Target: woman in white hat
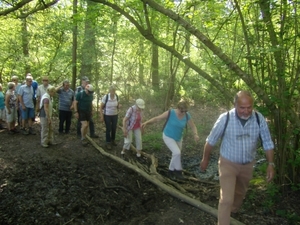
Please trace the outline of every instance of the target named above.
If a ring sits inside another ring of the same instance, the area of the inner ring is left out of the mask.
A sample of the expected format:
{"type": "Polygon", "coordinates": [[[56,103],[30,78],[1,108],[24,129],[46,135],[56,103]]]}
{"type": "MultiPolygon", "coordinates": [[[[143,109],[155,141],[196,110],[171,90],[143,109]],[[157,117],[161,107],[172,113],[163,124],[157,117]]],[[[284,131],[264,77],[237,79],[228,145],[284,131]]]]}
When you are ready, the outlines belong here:
{"type": "Polygon", "coordinates": [[[142,112],[145,107],[145,101],[141,99],[137,99],[135,105],[130,107],[127,111],[125,116],[123,120],[123,125],[124,143],[123,148],[121,154],[125,154],[125,150],[129,150],[132,140],[132,136],[134,132],[137,154],[137,157],[141,157],[142,143],[141,126],[142,122],[142,112]]]}

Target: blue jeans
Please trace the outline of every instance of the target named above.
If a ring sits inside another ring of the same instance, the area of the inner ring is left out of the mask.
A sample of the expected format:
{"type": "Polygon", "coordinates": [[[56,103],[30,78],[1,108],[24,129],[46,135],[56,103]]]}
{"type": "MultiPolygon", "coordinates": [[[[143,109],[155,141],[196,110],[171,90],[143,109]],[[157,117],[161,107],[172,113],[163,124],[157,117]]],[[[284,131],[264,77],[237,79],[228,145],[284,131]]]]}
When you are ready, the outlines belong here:
{"type": "Polygon", "coordinates": [[[109,142],[115,141],[117,127],[118,121],[118,115],[104,115],[104,120],[106,127],[106,143],[111,143],[109,142]]]}

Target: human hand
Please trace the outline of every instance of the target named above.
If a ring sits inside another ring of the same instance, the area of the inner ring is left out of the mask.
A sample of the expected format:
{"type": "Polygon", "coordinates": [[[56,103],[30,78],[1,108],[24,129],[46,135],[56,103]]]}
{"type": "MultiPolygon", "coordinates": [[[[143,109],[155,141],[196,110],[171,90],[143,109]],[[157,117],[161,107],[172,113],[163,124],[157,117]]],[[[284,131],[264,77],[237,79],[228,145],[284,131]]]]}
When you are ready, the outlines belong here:
{"type": "Polygon", "coordinates": [[[144,130],[146,126],[146,123],[142,123],[141,125],[141,129],[144,130]]]}
{"type": "Polygon", "coordinates": [[[274,166],[269,164],[267,168],[267,175],[266,179],[267,177],[267,182],[271,182],[273,179],[275,175],[275,173],[274,166]]]}
{"type": "Polygon", "coordinates": [[[194,138],[195,142],[198,142],[200,139],[198,135],[196,134],[195,133],[194,138]]]}
{"type": "Polygon", "coordinates": [[[200,168],[201,172],[206,172],[207,166],[208,168],[209,161],[207,160],[202,159],[200,163],[200,168]]]}

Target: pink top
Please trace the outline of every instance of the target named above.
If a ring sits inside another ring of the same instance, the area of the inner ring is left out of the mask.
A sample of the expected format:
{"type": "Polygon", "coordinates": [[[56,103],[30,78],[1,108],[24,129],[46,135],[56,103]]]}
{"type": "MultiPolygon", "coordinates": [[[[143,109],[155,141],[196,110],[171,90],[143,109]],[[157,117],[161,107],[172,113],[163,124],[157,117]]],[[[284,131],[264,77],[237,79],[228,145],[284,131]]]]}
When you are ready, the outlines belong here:
{"type": "Polygon", "coordinates": [[[136,120],[134,126],[133,125],[133,130],[137,129],[141,127],[141,116],[140,112],[137,112],[136,116],[136,120]]]}

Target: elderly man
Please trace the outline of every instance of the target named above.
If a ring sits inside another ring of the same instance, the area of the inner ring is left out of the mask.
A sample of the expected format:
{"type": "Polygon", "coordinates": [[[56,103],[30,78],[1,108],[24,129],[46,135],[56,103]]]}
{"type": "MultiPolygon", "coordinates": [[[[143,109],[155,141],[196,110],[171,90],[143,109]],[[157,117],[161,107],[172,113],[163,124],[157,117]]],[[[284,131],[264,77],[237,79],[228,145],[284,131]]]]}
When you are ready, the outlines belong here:
{"type": "Polygon", "coordinates": [[[55,87],[50,86],[52,87],[48,87],[46,92],[41,98],[39,107],[40,109],[40,114],[41,134],[41,143],[42,147],[47,148],[51,145],[55,145],[54,139],[53,128],[52,117],[53,103],[53,99],[52,99],[56,92],[56,91],[55,87]]]}
{"type": "Polygon", "coordinates": [[[86,146],[87,144],[86,136],[89,125],[89,123],[92,117],[92,113],[93,105],[92,106],[94,88],[91,84],[87,84],[84,90],[80,92],[77,93],[74,102],[73,107],[74,105],[75,114],[76,118],[81,122],[81,141],[83,146],[86,146]]]}
{"type": "Polygon", "coordinates": [[[20,87],[18,94],[18,98],[20,103],[21,108],[20,106],[22,121],[22,128],[21,130],[24,135],[32,134],[34,135],[36,134],[32,128],[33,122],[32,118],[33,120],[35,117],[34,105],[33,98],[33,93],[34,93],[32,85],[33,80],[32,76],[27,76],[25,80],[25,84],[20,87]],[[28,128],[26,131],[26,126],[28,126],[28,128]]]}
{"type": "Polygon", "coordinates": [[[74,92],[71,88],[70,90],[70,84],[68,80],[65,80],[63,83],[62,87],[57,88],[57,92],[59,99],[59,133],[62,134],[63,134],[64,127],[64,123],[66,123],[65,129],[65,133],[69,135],[70,129],[72,116],[72,112],[74,96],[74,92]]]}
{"type": "Polygon", "coordinates": [[[42,79],[42,85],[39,85],[36,92],[36,100],[37,102],[36,107],[37,105],[36,110],[38,113],[40,110],[39,105],[40,107],[40,101],[42,97],[46,92],[47,94],[47,88],[52,86],[49,83],[49,78],[46,76],[45,75],[42,79]]]}
{"type": "MultiPolygon", "coordinates": [[[[84,76],[83,78],[82,76],[81,82],[81,86],[79,86],[76,88],[75,95],[76,96],[78,92],[85,90],[85,86],[90,82],[88,78],[89,77],[84,76]]],[[[95,129],[94,125],[93,118],[90,118],[89,124],[90,136],[90,137],[94,138],[98,138],[99,136],[95,134],[95,129]]],[[[80,136],[81,134],[81,123],[78,119],[77,126],[77,135],[80,136]]]]}
{"type": "Polygon", "coordinates": [[[219,169],[220,191],[220,196],[218,210],[218,225],[230,225],[230,213],[236,213],[240,207],[246,194],[253,172],[253,166],[255,163],[255,158],[258,140],[261,139],[268,163],[266,176],[269,183],[275,175],[273,162],[274,154],[274,145],[266,122],[262,115],[258,112],[253,111],[254,100],[249,91],[239,91],[234,98],[234,108],[228,112],[221,114],[206,140],[203,156],[200,166],[201,170],[205,171],[208,165],[211,152],[218,139],[222,138],[222,143],[220,148],[219,169]]]}

